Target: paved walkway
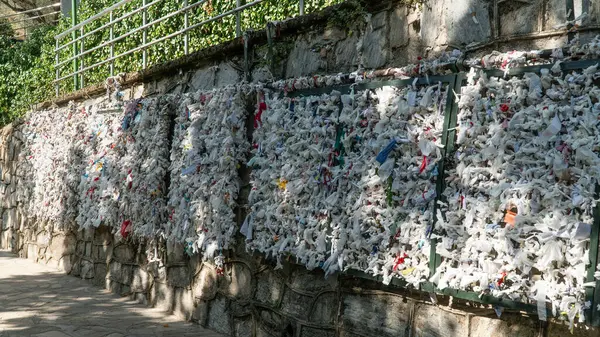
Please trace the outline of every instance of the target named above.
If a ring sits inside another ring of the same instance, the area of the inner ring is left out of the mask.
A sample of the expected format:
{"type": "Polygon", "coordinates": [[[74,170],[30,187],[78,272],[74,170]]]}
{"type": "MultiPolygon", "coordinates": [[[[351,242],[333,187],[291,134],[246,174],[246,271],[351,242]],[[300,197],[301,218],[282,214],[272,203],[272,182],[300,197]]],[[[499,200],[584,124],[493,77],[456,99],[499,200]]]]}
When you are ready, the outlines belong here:
{"type": "Polygon", "coordinates": [[[49,267],[40,265],[28,260],[20,259],[5,251],[0,251],[0,337],[26,336],[39,337],[74,337],[78,336],[95,337],[154,336],[185,336],[218,337],[223,336],[191,323],[183,322],[175,316],[167,316],[159,310],[149,308],[96,287],[85,281],[74,277],[65,275],[49,267]]]}

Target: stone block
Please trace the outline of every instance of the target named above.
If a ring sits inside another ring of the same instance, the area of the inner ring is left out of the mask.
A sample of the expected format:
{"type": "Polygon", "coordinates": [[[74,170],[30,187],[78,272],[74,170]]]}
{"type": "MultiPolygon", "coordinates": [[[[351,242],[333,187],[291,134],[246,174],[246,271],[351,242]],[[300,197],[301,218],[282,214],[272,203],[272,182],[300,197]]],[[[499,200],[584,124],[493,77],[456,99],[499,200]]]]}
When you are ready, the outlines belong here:
{"type": "Polygon", "coordinates": [[[464,316],[444,311],[431,305],[423,304],[418,304],[415,311],[414,328],[415,336],[432,337],[460,337],[468,335],[467,326],[467,318],[464,316]]]}
{"type": "Polygon", "coordinates": [[[174,297],[174,293],[173,288],[168,286],[167,284],[155,282],[152,288],[152,299],[153,305],[167,311],[173,310],[172,309],[174,297]]]}
{"type": "Polygon", "coordinates": [[[471,336],[490,337],[507,337],[511,336],[528,337],[533,337],[538,336],[539,326],[539,320],[512,315],[511,316],[504,314],[501,319],[485,317],[475,316],[471,318],[470,327],[470,332],[471,336]]]}
{"type": "MultiPolygon", "coordinates": [[[[572,332],[570,331],[570,327],[568,321],[560,321],[549,324],[547,337],[562,337],[566,336],[575,337],[579,337],[598,336],[598,328],[593,328],[587,327],[583,324],[579,323],[576,323],[572,332]]],[[[533,322],[537,327],[540,323],[532,320],[532,322],[526,325],[524,330],[528,332],[531,326],[533,322]]],[[[530,336],[530,334],[523,334],[523,336],[530,336]]],[[[512,335],[515,336],[522,336],[520,335],[512,335]]]]}
{"type": "Polygon", "coordinates": [[[12,249],[12,243],[11,245],[12,237],[12,231],[7,229],[0,232],[0,249],[12,249]]]}
{"type": "Polygon", "coordinates": [[[84,255],[85,247],[85,242],[81,241],[77,241],[76,246],[76,253],[79,255],[84,255]]]}
{"type": "MultiPolygon", "coordinates": [[[[489,15],[491,2],[464,0],[454,0],[450,2],[447,0],[446,20],[448,42],[458,46],[487,41],[491,36],[491,21],[489,15]]],[[[499,6],[505,6],[506,2],[499,6]]]]}
{"type": "Polygon", "coordinates": [[[144,292],[148,290],[150,285],[150,277],[148,273],[148,272],[141,268],[137,267],[133,269],[133,277],[131,285],[133,291],[136,292],[144,292]]]}
{"type": "Polygon", "coordinates": [[[397,48],[408,44],[409,37],[408,33],[407,10],[407,6],[402,5],[393,9],[390,14],[390,33],[389,31],[390,47],[393,48],[397,48]]]}
{"type": "Polygon", "coordinates": [[[228,312],[227,305],[227,300],[222,297],[218,297],[210,302],[208,312],[207,323],[207,327],[210,329],[226,335],[231,335],[231,325],[230,316],[228,312]]]}
{"type": "Polygon", "coordinates": [[[376,69],[385,65],[388,59],[387,38],[386,30],[382,28],[376,28],[372,25],[369,25],[363,38],[362,45],[362,62],[365,68],[370,69],[376,69]]]}
{"type": "Polygon", "coordinates": [[[252,70],[251,75],[252,81],[255,82],[265,82],[272,81],[274,77],[268,67],[264,66],[265,67],[260,67],[252,70]]]}
{"type": "Polygon", "coordinates": [[[72,263],[72,267],[71,272],[72,275],[77,277],[80,275],[81,269],[81,259],[76,257],[72,263]]]}
{"type": "Polygon", "coordinates": [[[542,13],[543,3],[542,5],[543,0],[533,0],[527,3],[515,1],[509,1],[504,3],[498,7],[498,10],[500,18],[500,32],[501,36],[524,34],[532,33],[538,31],[540,21],[539,19],[540,15],[545,15],[542,13]]]}
{"type": "Polygon", "coordinates": [[[26,244],[27,249],[27,253],[26,257],[31,260],[37,261],[38,257],[38,250],[36,245],[32,244],[26,244]]]}
{"type": "Polygon", "coordinates": [[[421,17],[419,21],[420,27],[419,34],[420,32],[421,43],[425,46],[434,48],[437,46],[443,45],[447,43],[446,22],[446,16],[445,14],[448,0],[435,1],[432,6],[422,6],[421,17]]]}
{"type": "Polygon", "coordinates": [[[85,246],[84,255],[87,257],[92,257],[92,242],[85,242],[85,246]]]}
{"type": "Polygon", "coordinates": [[[167,277],[169,285],[177,287],[186,287],[190,286],[191,282],[191,278],[189,268],[186,266],[174,266],[169,268],[167,277]]]}
{"type": "MultiPolygon", "coordinates": [[[[71,273],[73,267],[72,263],[73,257],[72,255],[62,255],[58,262],[58,269],[61,270],[67,274],[71,273]]],[[[95,279],[98,277],[96,275],[95,279]]]]}
{"type": "Polygon", "coordinates": [[[281,309],[284,313],[288,314],[293,317],[297,317],[303,319],[307,319],[312,299],[311,297],[305,296],[295,292],[288,288],[285,288],[282,302],[281,303],[281,309]]]}
{"type": "Polygon", "coordinates": [[[177,76],[173,76],[171,77],[163,78],[159,81],[156,84],[156,90],[157,90],[159,94],[178,94],[180,93],[182,89],[182,85],[180,84],[180,80],[177,76]]]}
{"type": "Polygon", "coordinates": [[[383,12],[376,13],[372,15],[371,20],[371,24],[372,28],[376,30],[376,29],[383,28],[386,26],[387,20],[387,11],[381,11],[383,12]]]}
{"type": "Polygon", "coordinates": [[[121,282],[122,278],[122,265],[119,263],[115,261],[111,261],[109,265],[109,271],[108,276],[111,280],[115,280],[116,281],[121,282]]]}
{"type": "Polygon", "coordinates": [[[182,318],[187,321],[191,319],[194,309],[194,300],[192,291],[188,289],[184,288],[174,288],[174,299],[173,312],[182,318]]]}
{"type": "Polygon", "coordinates": [[[116,280],[125,285],[131,285],[133,277],[133,272],[134,266],[130,265],[121,265],[120,278],[116,279],[116,280]]]}
{"type": "Polygon", "coordinates": [[[107,266],[104,264],[96,263],[98,264],[95,264],[93,285],[94,284],[95,285],[104,287],[106,283],[107,270],[107,266]]]}
{"type": "Polygon", "coordinates": [[[345,31],[336,26],[327,26],[323,34],[323,40],[328,41],[337,41],[345,39],[347,35],[345,31]]]}
{"type": "Polygon", "coordinates": [[[406,336],[409,328],[408,320],[411,303],[403,303],[400,297],[392,295],[356,295],[350,294],[343,297],[342,322],[344,331],[353,332],[365,335],[382,337],[393,336],[406,336]]]}
{"type": "Polygon", "coordinates": [[[116,245],[113,250],[113,256],[117,261],[122,262],[126,262],[130,263],[135,261],[135,250],[130,245],[126,244],[119,244],[121,245],[116,245]]]}
{"type": "Polygon", "coordinates": [[[322,329],[313,328],[313,327],[303,326],[299,335],[301,337],[335,337],[335,330],[331,329],[326,330],[322,329]]]}
{"type": "Polygon", "coordinates": [[[11,227],[7,218],[8,214],[7,211],[4,211],[2,214],[2,219],[0,229],[3,231],[7,230],[11,227]]]}
{"type": "Polygon", "coordinates": [[[94,264],[91,262],[87,260],[82,260],[81,263],[81,272],[80,277],[83,279],[90,279],[94,278],[94,264]]]}
{"type": "Polygon", "coordinates": [[[334,50],[335,60],[335,67],[343,71],[353,71],[358,65],[359,60],[358,55],[357,45],[359,41],[358,34],[353,34],[347,38],[337,43],[334,50]]]}
{"type": "Polygon", "coordinates": [[[208,315],[209,301],[199,300],[201,299],[195,299],[194,305],[194,309],[192,315],[192,320],[196,321],[199,324],[206,327],[208,315]]]}
{"type": "Polygon", "coordinates": [[[262,328],[263,331],[268,333],[263,336],[270,336],[274,333],[276,337],[281,335],[281,331],[280,331],[284,324],[284,317],[275,312],[271,311],[267,309],[262,309],[259,314],[259,317],[257,317],[258,323],[258,327],[262,328]]]}
{"type": "Polygon", "coordinates": [[[314,304],[311,311],[309,311],[309,321],[324,324],[333,324],[337,315],[338,305],[337,297],[335,292],[328,292],[330,293],[325,293],[316,298],[314,304]]]}
{"type": "Polygon", "coordinates": [[[287,59],[286,74],[287,78],[299,77],[307,75],[313,75],[318,73],[319,69],[324,67],[325,63],[321,58],[319,51],[314,49],[312,42],[308,36],[301,36],[296,41],[287,59]]]}
{"type": "Polygon", "coordinates": [[[238,337],[243,337],[252,336],[253,332],[253,323],[251,319],[234,319],[234,328],[235,330],[233,336],[238,337]]]}
{"type": "Polygon", "coordinates": [[[259,302],[266,303],[271,305],[275,305],[283,294],[284,286],[284,282],[282,278],[275,272],[269,269],[264,271],[256,276],[257,283],[255,295],[254,299],[259,302]]]}
{"type": "Polygon", "coordinates": [[[545,26],[545,30],[551,30],[553,26],[557,25],[562,24],[567,20],[567,15],[566,17],[567,12],[565,2],[560,0],[548,0],[547,5],[547,12],[545,26]]]}
{"type": "Polygon", "coordinates": [[[147,306],[149,304],[149,300],[147,294],[148,293],[141,293],[137,292],[139,293],[135,293],[132,295],[132,299],[139,303],[147,306]]]}
{"type": "Polygon", "coordinates": [[[216,82],[216,67],[207,67],[209,68],[204,68],[196,70],[190,79],[189,84],[193,89],[193,91],[204,90],[209,90],[213,88],[216,82]]]}
{"type": "Polygon", "coordinates": [[[589,7],[590,15],[587,21],[586,20],[586,25],[599,25],[600,23],[600,2],[596,1],[589,1],[589,7]]]}
{"type": "Polygon", "coordinates": [[[92,241],[95,233],[94,228],[87,228],[82,230],[83,239],[87,241],[92,241]]]}
{"type": "Polygon", "coordinates": [[[10,228],[18,228],[18,226],[16,216],[16,211],[15,207],[10,209],[5,209],[3,213],[2,214],[2,219],[3,227],[10,228]]]}
{"type": "MultiPolygon", "coordinates": [[[[42,232],[38,234],[37,234],[35,239],[36,243],[40,246],[48,246],[50,243],[50,235],[46,232],[42,232]]],[[[16,219],[16,212],[15,211],[14,215],[16,219]]]]}
{"type": "Polygon", "coordinates": [[[106,288],[114,294],[116,294],[120,295],[122,290],[122,285],[118,281],[110,280],[111,279],[107,280],[107,286],[106,288]]]}
{"type": "Polygon", "coordinates": [[[108,245],[112,243],[112,235],[109,228],[105,226],[100,226],[97,230],[94,236],[94,244],[97,245],[108,245]]]}
{"type": "Polygon", "coordinates": [[[320,270],[313,271],[309,271],[301,267],[293,270],[289,279],[289,283],[292,288],[297,289],[308,292],[317,293],[324,290],[334,290],[337,286],[337,279],[334,277],[325,278],[324,273],[320,270]]]}
{"type": "Polygon", "coordinates": [[[229,85],[237,84],[240,80],[240,73],[229,63],[224,62],[219,65],[218,70],[216,74],[216,87],[223,87],[229,85]]]}
{"type": "Polygon", "coordinates": [[[215,271],[212,267],[203,266],[201,270],[196,277],[194,281],[193,289],[194,297],[204,300],[212,300],[216,296],[218,287],[217,286],[217,276],[215,271]]]}
{"type": "Polygon", "coordinates": [[[53,257],[58,259],[64,255],[73,254],[75,250],[76,244],[76,239],[71,235],[67,235],[61,234],[59,235],[53,236],[49,246],[49,250],[53,257]]]}
{"type": "Polygon", "coordinates": [[[269,331],[264,327],[260,326],[259,326],[256,331],[256,337],[277,337],[281,336],[281,334],[269,331]]]}
{"type": "Polygon", "coordinates": [[[184,262],[185,260],[185,252],[184,247],[181,243],[168,241],[167,244],[167,260],[169,264],[184,262]]]}
{"type": "Polygon", "coordinates": [[[252,295],[252,272],[245,264],[239,263],[235,263],[227,266],[227,272],[225,277],[218,278],[220,291],[230,297],[245,299],[249,299],[252,295]]]}

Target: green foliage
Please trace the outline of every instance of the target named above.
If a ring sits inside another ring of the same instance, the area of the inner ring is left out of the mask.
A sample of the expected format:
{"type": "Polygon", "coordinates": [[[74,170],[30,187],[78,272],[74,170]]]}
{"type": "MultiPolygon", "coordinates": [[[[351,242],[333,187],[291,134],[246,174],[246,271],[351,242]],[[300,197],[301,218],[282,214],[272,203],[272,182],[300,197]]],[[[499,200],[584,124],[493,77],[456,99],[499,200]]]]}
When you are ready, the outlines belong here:
{"type": "MultiPolygon", "coordinates": [[[[0,22],[0,125],[4,125],[23,114],[31,105],[50,99],[55,93],[54,80],[57,73],[55,67],[55,41],[54,36],[70,28],[70,20],[63,17],[56,27],[44,27],[36,30],[28,40],[22,42],[13,40],[13,32],[9,25],[0,22]]],[[[129,33],[134,29],[143,25],[143,13],[139,12],[124,19],[113,25],[113,37],[118,38],[127,35],[113,45],[113,54],[117,56],[142,45],[174,33],[184,28],[184,14],[175,15],[147,29],[145,38],[143,32],[129,33]]],[[[263,29],[268,21],[277,21],[299,15],[298,0],[268,0],[247,9],[241,13],[241,30],[263,29]]],[[[207,23],[188,32],[190,53],[236,38],[236,21],[235,14],[207,23]]],[[[201,3],[187,12],[189,26],[196,25],[235,8],[236,0],[188,0],[188,4],[201,3]]],[[[148,67],[184,56],[184,36],[178,36],[160,42],[146,49],[148,67]]],[[[110,39],[110,29],[105,28],[87,37],[83,43],[79,41],[60,50],[59,59],[63,62],[74,56],[74,49],[86,51],[94,49],[110,39]]],[[[183,7],[183,0],[157,0],[156,4],[149,7],[146,12],[146,24],[155,21],[183,7]]],[[[115,74],[143,69],[142,50],[117,58],[113,64],[115,74]]],[[[103,9],[115,3],[119,0],[82,0],[78,14],[80,21],[86,20],[103,9]]],[[[83,79],[86,86],[104,81],[110,74],[110,62],[86,71],[83,79]]],[[[82,58],[83,66],[86,67],[110,58],[111,48],[107,45],[87,53],[82,58]]],[[[305,13],[317,11],[331,5],[343,2],[343,0],[305,0],[305,13]]],[[[143,5],[144,0],[133,0],[113,12],[113,18],[117,19],[129,12],[143,5]]],[[[109,16],[107,15],[85,26],[87,33],[109,23],[109,16]]],[[[66,62],[57,69],[59,77],[67,76],[73,69],[72,62],[66,62]]],[[[60,82],[60,92],[65,93],[74,90],[73,80],[69,78],[60,82]]],[[[73,37],[69,35],[60,41],[62,45],[69,43],[73,37]]],[[[147,4],[154,0],[146,0],[147,4]]]]}
{"type": "MultiPolygon", "coordinates": [[[[328,23],[331,25],[348,30],[355,23],[364,20],[367,13],[364,7],[364,0],[348,0],[346,6],[334,12],[332,16],[329,18],[328,23]]],[[[348,33],[352,33],[349,30],[348,33]]]]}
{"type": "Polygon", "coordinates": [[[7,36],[9,37],[14,35],[14,31],[12,28],[12,27],[6,19],[0,19],[0,36],[7,36]]]}
{"type": "Polygon", "coordinates": [[[29,105],[47,99],[53,92],[52,88],[53,74],[53,57],[48,57],[53,51],[54,34],[53,30],[47,27],[42,27],[35,30],[27,41],[15,41],[12,34],[0,35],[0,124],[5,125],[28,109],[29,105]]]}

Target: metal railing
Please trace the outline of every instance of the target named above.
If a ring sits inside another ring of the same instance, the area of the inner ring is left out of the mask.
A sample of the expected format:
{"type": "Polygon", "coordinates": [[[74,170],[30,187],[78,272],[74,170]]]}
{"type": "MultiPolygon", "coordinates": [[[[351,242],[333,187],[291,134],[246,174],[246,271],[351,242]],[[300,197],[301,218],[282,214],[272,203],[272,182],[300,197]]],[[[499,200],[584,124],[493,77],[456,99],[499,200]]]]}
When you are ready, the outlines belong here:
{"type": "Polygon", "coordinates": [[[29,29],[38,27],[45,24],[54,24],[58,21],[58,17],[60,13],[60,2],[23,11],[20,11],[6,15],[0,15],[0,20],[6,20],[11,26],[15,32],[20,32],[20,34],[15,34],[13,38],[26,38],[28,34],[29,29]],[[34,20],[40,19],[44,17],[43,22],[35,22],[34,20]],[[44,11],[50,9],[58,9],[49,13],[44,11]],[[32,13],[36,13],[38,15],[32,15],[32,13]],[[57,18],[47,18],[54,16],[57,18]]]}
{"type": "MultiPolygon", "coordinates": [[[[164,0],[143,0],[142,5],[115,18],[115,12],[134,0],[122,0],[87,19],[74,25],[69,29],[55,36],[56,41],[55,52],[55,65],[56,77],[54,81],[57,97],[60,93],[60,86],[62,81],[73,78],[74,90],[84,87],[84,74],[88,71],[108,64],[110,77],[115,75],[115,60],[137,52],[142,52],[142,70],[148,66],[148,51],[149,47],[179,36],[183,36],[183,55],[189,55],[190,32],[212,22],[231,16],[235,16],[235,35],[239,38],[243,35],[242,18],[241,13],[246,9],[257,5],[267,0],[256,0],[249,2],[242,0],[236,0],[235,8],[228,10],[196,23],[190,23],[190,11],[210,1],[206,0],[197,0],[190,4],[187,0],[183,0],[180,8],[165,15],[148,22],[148,9],[162,2],[164,0]],[[177,27],[173,33],[148,41],[148,29],[173,17],[183,17],[183,27],[177,27]],[[139,27],[132,29],[121,35],[115,37],[115,25],[137,14],[142,16],[142,23],[139,27]],[[142,41],[140,45],[115,55],[115,44],[139,32],[142,32],[142,41]],[[89,49],[85,49],[85,39],[91,35],[109,30],[109,39],[89,49]],[[108,57],[88,65],[84,64],[83,60],[84,56],[108,48],[108,57]],[[85,28],[99,19],[108,16],[108,22],[97,28],[87,31],[85,28]],[[64,50],[71,45],[73,55],[61,60],[61,52],[65,54],[64,50]],[[64,74],[60,72],[69,64],[73,64],[73,70],[64,74]],[[69,36],[73,37],[69,41],[61,42],[69,36]]],[[[300,15],[304,14],[305,8],[304,0],[300,0],[298,4],[298,11],[300,15]]],[[[76,16],[72,19],[76,24],[76,16]]]]}

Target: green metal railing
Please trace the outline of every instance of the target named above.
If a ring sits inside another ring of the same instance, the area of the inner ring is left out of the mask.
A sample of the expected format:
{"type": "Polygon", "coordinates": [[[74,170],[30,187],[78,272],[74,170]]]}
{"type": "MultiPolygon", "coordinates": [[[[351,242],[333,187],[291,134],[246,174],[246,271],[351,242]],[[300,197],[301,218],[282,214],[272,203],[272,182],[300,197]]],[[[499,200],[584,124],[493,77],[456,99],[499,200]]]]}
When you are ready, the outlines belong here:
{"type": "MultiPolygon", "coordinates": [[[[178,9],[167,13],[150,21],[149,11],[154,10],[162,4],[164,0],[143,0],[141,5],[126,12],[120,13],[134,0],[122,0],[104,9],[86,20],[79,22],[75,0],[73,0],[71,16],[72,27],[55,36],[55,78],[54,83],[57,97],[60,93],[61,82],[72,79],[75,91],[85,86],[84,80],[87,73],[102,66],[108,67],[110,76],[115,76],[115,62],[123,57],[136,53],[140,53],[142,58],[141,69],[146,69],[149,62],[149,49],[155,45],[182,37],[182,41],[176,42],[183,44],[183,55],[188,55],[190,51],[190,34],[214,22],[231,17],[235,19],[235,37],[240,38],[244,36],[244,30],[252,27],[244,27],[244,20],[241,13],[263,3],[267,0],[235,0],[235,7],[204,19],[198,19],[199,22],[190,22],[194,17],[193,13],[204,5],[210,4],[210,0],[183,0],[178,9]],[[174,27],[174,31],[153,39],[149,36],[148,31],[169,20],[179,19],[183,19],[181,26],[174,27]],[[128,38],[132,38],[138,33],[142,34],[140,43],[116,53],[115,44],[124,42],[128,38]],[[121,34],[116,34],[117,28],[127,20],[131,21],[136,16],[141,16],[141,23],[121,34]],[[111,37],[97,45],[86,47],[86,40],[94,40],[94,35],[105,33],[111,37]],[[106,53],[107,57],[97,60],[89,61],[91,53],[106,53]],[[108,18],[108,22],[96,28],[92,28],[97,22],[108,18]],[[72,49],[68,56],[64,53],[68,48],[72,49]],[[83,64],[87,54],[88,64],[83,64]],[[116,17],[116,13],[122,14],[116,17]],[[68,70],[69,65],[72,69],[68,70]]],[[[301,0],[297,5],[297,10],[293,15],[302,15],[306,12],[305,1],[301,0]]]]}
{"type": "MultiPolygon", "coordinates": [[[[445,110],[444,125],[442,142],[445,146],[443,153],[445,159],[439,162],[439,175],[436,188],[437,195],[433,206],[437,208],[437,201],[441,200],[445,187],[445,162],[454,154],[455,146],[458,106],[453,93],[460,93],[466,79],[466,72],[459,72],[459,67],[452,66],[454,73],[450,75],[422,77],[399,80],[369,82],[328,87],[299,90],[287,93],[290,97],[312,96],[330,93],[334,90],[343,94],[349,94],[352,86],[357,90],[373,89],[385,86],[405,87],[414,83],[419,85],[440,82],[448,86],[448,95],[445,110]]],[[[600,281],[595,280],[594,275],[598,261],[598,249],[600,234],[600,204],[594,208],[594,220],[590,239],[589,254],[590,263],[586,271],[586,282],[596,282],[596,287],[587,287],[586,292],[586,300],[591,303],[591,308],[586,310],[586,324],[593,326],[600,326],[600,313],[593,308],[600,303],[600,281]]],[[[525,303],[474,292],[448,288],[440,289],[430,282],[423,282],[418,290],[425,292],[448,296],[463,300],[496,306],[500,306],[507,309],[526,312],[533,315],[537,315],[538,309],[536,304],[525,303]]],[[[565,71],[580,70],[600,63],[600,60],[585,60],[561,63],[561,69],[565,71]]],[[[506,76],[521,76],[525,73],[530,72],[539,73],[541,69],[551,68],[553,64],[546,64],[510,69],[506,76]]],[[[436,253],[436,240],[431,238],[430,264],[430,275],[434,274],[441,263],[441,256],[436,253]]],[[[357,270],[348,270],[346,274],[361,278],[382,282],[384,277],[371,275],[357,270]]],[[[409,286],[403,279],[393,278],[390,284],[396,287],[405,288],[409,286]]],[[[488,76],[504,77],[506,73],[502,70],[496,69],[492,70],[484,70],[488,76]]],[[[596,187],[596,196],[600,195],[600,186],[596,187]]],[[[551,317],[551,309],[547,308],[548,317],[551,317]]],[[[600,78],[595,84],[600,86],[600,78]]],[[[435,222],[435,217],[431,228],[435,222]]]]}

